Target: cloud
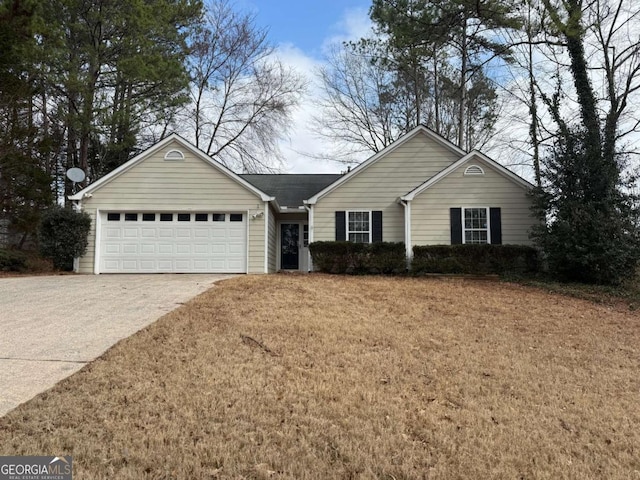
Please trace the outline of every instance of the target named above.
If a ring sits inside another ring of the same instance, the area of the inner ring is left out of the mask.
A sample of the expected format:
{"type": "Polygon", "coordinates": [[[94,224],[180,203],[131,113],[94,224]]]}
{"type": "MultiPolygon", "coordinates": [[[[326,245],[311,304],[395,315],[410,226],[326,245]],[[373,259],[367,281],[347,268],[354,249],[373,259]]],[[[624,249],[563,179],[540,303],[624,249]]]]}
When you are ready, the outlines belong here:
{"type": "MultiPolygon", "coordinates": [[[[311,128],[312,118],[318,111],[319,100],[321,93],[314,73],[324,64],[324,60],[302,50],[292,44],[288,43],[279,45],[276,50],[277,58],[294,71],[308,80],[308,89],[299,106],[292,116],[292,127],[289,133],[289,140],[282,142],[280,146],[285,160],[284,172],[289,173],[337,173],[346,168],[340,163],[317,159],[312,157],[322,155],[331,150],[333,144],[329,139],[318,138],[311,128]]],[[[371,23],[365,8],[357,8],[345,10],[341,18],[329,28],[328,34],[322,43],[321,51],[325,52],[332,45],[346,41],[359,39],[369,34],[371,30],[371,23]]]]}
{"type": "Polygon", "coordinates": [[[334,32],[323,41],[323,50],[337,43],[357,40],[361,38],[370,36],[372,32],[372,23],[368,15],[368,9],[360,7],[358,8],[347,9],[340,20],[330,28],[334,32]]]}

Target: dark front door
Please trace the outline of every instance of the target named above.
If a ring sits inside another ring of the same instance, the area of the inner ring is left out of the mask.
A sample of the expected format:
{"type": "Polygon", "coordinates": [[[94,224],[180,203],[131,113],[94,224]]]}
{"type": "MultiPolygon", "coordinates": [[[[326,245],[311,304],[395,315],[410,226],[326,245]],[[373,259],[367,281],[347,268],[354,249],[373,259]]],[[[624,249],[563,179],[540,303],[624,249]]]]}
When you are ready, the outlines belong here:
{"type": "Polygon", "coordinates": [[[281,226],[281,269],[292,269],[296,270],[299,269],[299,224],[282,223],[281,226]]]}

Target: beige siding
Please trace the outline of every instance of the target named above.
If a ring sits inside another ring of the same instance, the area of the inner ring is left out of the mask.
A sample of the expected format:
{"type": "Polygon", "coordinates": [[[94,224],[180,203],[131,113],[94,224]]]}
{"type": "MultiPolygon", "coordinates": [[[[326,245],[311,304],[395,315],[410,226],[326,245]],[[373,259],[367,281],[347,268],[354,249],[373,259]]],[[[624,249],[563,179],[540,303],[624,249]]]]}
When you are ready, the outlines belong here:
{"type": "Polygon", "coordinates": [[[481,161],[474,159],[459,168],[417,196],[411,203],[411,232],[413,245],[450,244],[450,208],[465,207],[501,207],[502,240],[503,244],[531,244],[528,234],[529,229],[536,223],[530,212],[531,201],[525,189],[505,177],[481,161]],[[464,171],[471,164],[479,165],[484,169],[485,175],[464,175],[464,171]]]}
{"type": "Polygon", "coordinates": [[[269,273],[274,273],[277,269],[276,261],[277,261],[277,222],[275,214],[273,209],[269,207],[269,219],[268,223],[269,229],[269,248],[268,269],[269,273]]]}
{"type": "Polygon", "coordinates": [[[319,200],[314,209],[314,241],[330,241],[335,239],[335,211],[350,210],[381,210],[383,214],[383,241],[404,241],[404,209],[397,201],[399,197],[406,194],[460,158],[457,155],[423,134],[418,134],[383,157],[363,171],[353,177],[319,200]]]}
{"type": "Polygon", "coordinates": [[[249,252],[248,267],[250,273],[264,273],[264,216],[251,220],[251,214],[264,210],[264,202],[256,195],[176,143],[172,142],[94,192],[91,198],[83,199],[83,208],[92,218],[92,229],[87,254],[80,259],[80,273],[93,273],[96,217],[96,210],[145,211],[191,212],[214,211],[234,212],[248,214],[249,232],[248,236],[249,252]],[[181,161],[164,161],[166,151],[177,148],[184,153],[185,159],[181,161]]]}

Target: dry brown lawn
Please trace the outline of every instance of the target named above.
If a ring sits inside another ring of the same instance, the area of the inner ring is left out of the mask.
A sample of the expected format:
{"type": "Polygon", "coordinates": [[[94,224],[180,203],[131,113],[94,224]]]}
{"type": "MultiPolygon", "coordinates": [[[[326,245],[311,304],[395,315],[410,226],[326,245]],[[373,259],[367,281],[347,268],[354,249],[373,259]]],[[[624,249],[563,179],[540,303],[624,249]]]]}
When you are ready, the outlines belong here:
{"type": "Polygon", "coordinates": [[[640,321],[637,314],[512,284],[475,280],[272,275],[240,277],[222,283],[137,334],[119,343],[93,364],[0,419],[0,454],[73,454],[75,479],[336,479],[640,479],[640,321]]]}

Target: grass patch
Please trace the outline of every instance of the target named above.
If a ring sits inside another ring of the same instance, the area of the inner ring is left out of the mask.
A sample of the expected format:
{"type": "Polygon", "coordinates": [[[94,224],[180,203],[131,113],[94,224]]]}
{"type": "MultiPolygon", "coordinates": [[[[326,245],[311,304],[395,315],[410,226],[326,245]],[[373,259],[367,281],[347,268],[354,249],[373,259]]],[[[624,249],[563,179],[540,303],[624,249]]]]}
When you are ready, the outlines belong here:
{"type": "Polygon", "coordinates": [[[271,478],[304,479],[353,478],[371,479],[474,478],[511,479],[623,479],[640,478],[640,376],[640,319],[628,311],[561,296],[520,285],[459,279],[310,276],[275,275],[238,277],[221,283],[139,333],[117,344],[96,362],[0,419],[0,454],[73,454],[76,479],[254,479],[271,478]]]}

